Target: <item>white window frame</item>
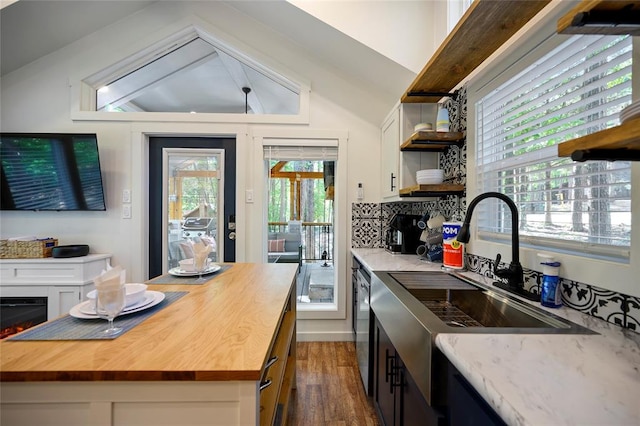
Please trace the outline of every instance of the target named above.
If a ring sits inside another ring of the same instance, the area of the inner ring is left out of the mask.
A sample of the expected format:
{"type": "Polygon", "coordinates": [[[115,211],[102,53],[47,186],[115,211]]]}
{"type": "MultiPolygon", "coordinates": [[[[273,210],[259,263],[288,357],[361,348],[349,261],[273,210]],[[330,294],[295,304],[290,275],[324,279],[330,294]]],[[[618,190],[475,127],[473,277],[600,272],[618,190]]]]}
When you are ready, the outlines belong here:
{"type": "Polygon", "coordinates": [[[132,122],[160,122],[177,121],[186,123],[291,124],[308,124],[310,119],[310,106],[311,86],[310,82],[272,62],[270,58],[245,46],[242,52],[233,45],[241,45],[236,40],[214,28],[208,23],[194,16],[180,20],[174,25],[163,29],[166,36],[148,45],[134,43],[126,56],[113,59],[97,69],[90,75],[74,75],[69,77],[70,91],[70,116],[73,121],[132,122]],[[278,80],[285,86],[295,87],[299,93],[299,109],[297,114],[253,114],[207,113],[192,114],[188,113],[152,112],[130,112],[108,113],[96,111],[96,90],[116,75],[123,73],[125,69],[134,69],[144,64],[173,44],[195,37],[195,35],[223,50],[240,61],[246,63],[278,80]]]}
{"type": "MultiPolygon", "coordinates": [[[[336,168],[334,202],[334,232],[336,236],[334,246],[334,264],[336,273],[334,277],[335,288],[334,297],[334,303],[297,304],[297,317],[302,320],[334,320],[347,318],[347,283],[350,283],[350,259],[351,255],[348,244],[350,236],[347,219],[350,217],[348,213],[350,208],[347,204],[347,192],[348,132],[337,130],[315,130],[277,129],[257,128],[253,130],[254,150],[254,173],[260,173],[263,177],[262,181],[263,187],[254,193],[254,203],[262,207],[262,219],[267,217],[267,202],[268,178],[268,168],[264,159],[264,147],[272,145],[288,146],[306,146],[310,148],[338,147],[338,159],[336,163],[336,168]]],[[[261,243],[255,245],[261,253],[252,253],[253,256],[258,255],[266,264],[267,258],[267,227],[263,226],[253,234],[259,236],[261,243]]]]}
{"type": "MultiPolygon", "coordinates": [[[[555,94],[559,90],[565,91],[592,75],[602,73],[605,67],[599,67],[595,71],[576,78],[548,93],[540,94],[539,90],[550,90],[557,82],[582,69],[588,64],[581,63],[555,80],[548,80],[548,75],[538,73],[551,67],[547,62],[558,62],[561,67],[569,66],[585,55],[584,45],[590,53],[616,41],[615,53],[624,48],[628,52],[617,56],[610,64],[630,61],[632,41],[630,37],[621,40],[619,36],[583,35],[573,35],[568,40],[564,36],[561,45],[549,54],[545,46],[556,42],[544,43],[541,47],[543,59],[534,61],[523,73],[513,76],[506,85],[488,85],[489,91],[481,90],[485,95],[479,104],[483,105],[476,122],[486,125],[483,138],[478,132],[477,146],[486,146],[485,151],[477,155],[484,157],[477,170],[478,179],[484,183],[483,191],[508,191],[497,182],[499,172],[514,170],[536,164],[546,164],[548,173],[554,167],[567,171],[575,168],[576,163],[569,158],[558,159],[558,145],[550,146],[511,158],[505,157],[509,142],[501,139],[511,134],[508,126],[516,126],[515,131],[537,123],[544,126],[545,116],[525,125],[520,122],[530,117],[526,111],[531,104],[540,102],[555,94]],[[521,99],[528,99],[536,94],[541,95],[538,99],[519,107],[524,115],[516,120],[510,121],[504,129],[502,123],[510,117],[500,105],[514,100],[515,96],[522,94],[527,88],[529,74],[534,84],[542,85],[540,89],[523,95],[521,99]],[[552,158],[555,165],[549,164],[552,158]],[[575,46],[578,50],[570,50],[575,46]]],[[[526,232],[520,231],[520,243],[552,247],[572,253],[581,252],[592,253],[593,257],[600,257],[628,263],[629,245],[617,245],[567,239],[550,235],[546,237],[539,235],[534,239],[526,232]]],[[[619,96],[604,105],[579,113],[577,108],[611,97],[614,91],[601,91],[584,101],[565,105],[562,110],[572,115],[564,121],[584,119],[586,114],[592,115],[599,112],[601,108],[609,110],[606,116],[579,126],[555,133],[552,138],[561,139],[587,129],[617,123],[620,105],[630,102],[630,95],[619,96]]],[[[478,231],[482,238],[497,240],[505,236],[499,231],[488,231],[487,227],[504,225],[492,219],[482,230],[478,224],[478,231]]],[[[490,207],[492,201],[487,201],[475,211],[479,222],[491,212],[492,217],[496,214],[495,207],[490,207]]],[[[603,163],[607,168],[630,173],[630,162],[603,163]]],[[[514,201],[527,212],[533,200],[524,201],[524,193],[516,191],[514,201]]],[[[573,101],[578,94],[590,91],[603,84],[604,79],[595,84],[568,95],[573,101]]],[[[545,104],[545,108],[556,108],[569,98],[562,97],[545,104]]],[[[612,55],[612,50],[606,50],[588,63],[594,63],[612,55]]],[[[539,140],[517,145],[517,150],[545,141],[539,140]]],[[[541,127],[539,131],[552,130],[553,124],[548,127],[541,127]]],[[[624,84],[626,90],[630,90],[631,81],[624,84]]],[[[552,66],[550,72],[558,72],[557,67],[552,66]]],[[[603,235],[596,239],[606,239],[610,235],[603,235]]],[[[539,51],[531,53],[537,59],[539,51]]],[[[581,188],[588,192],[588,185],[581,188]]],[[[533,133],[527,133],[524,137],[530,137],[533,133]]],[[[619,74],[605,77],[610,79],[619,74]]],[[[511,184],[519,186],[522,182],[511,184]]],[[[531,111],[538,114],[541,110],[531,111]]]]}
{"type": "MultiPolygon", "coordinates": [[[[568,2],[555,1],[540,14],[540,16],[524,28],[474,73],[467,86],[467,137],[468,142],[467,163],[467,203],[481,192],[478,188],[475,171],[476,144],[475,103],[492,88],[507,81],[510,77],[520,72],[536,59],[535,55],[542,56],[570,36],[555,36],[557,19],[569,10],[572,5],[568,2]],[[524,60],[520,60],[540,45],[545,46],[524,60]]],[[[637,278],[640,274],[640,214],[632,215],[632,232],[628,263],[624,264],[607,260],[594,259],[579,255],[553,252],[553,256],[562,263],[561,277],[630,295],[640,296],[640,288],[637,278]]],[[[478,233],[475,216],[472,220],[472,236],[467,252],[488,258],[495,258],[497,253],[501,253],[505,262],[511,261],[510,235],[505,242],[484,240],[478,233]]],[[[549,253],[541,240],[533,238],[531,243],[540,245],[533,247],[520,247],[520,259],[524,267],[540,271],[537,254],[541,252],[549,253]]],[[[633,98],[638,100],[640,88],[640,47],[636,37],[633,48],[633,98]]],[[[632,189],[632,211],[640,212],[640,185],[634,185],[632,189]]],[[[640,182],[640,163],[633,163],[631,167],[631,182],[640,182]]]]}

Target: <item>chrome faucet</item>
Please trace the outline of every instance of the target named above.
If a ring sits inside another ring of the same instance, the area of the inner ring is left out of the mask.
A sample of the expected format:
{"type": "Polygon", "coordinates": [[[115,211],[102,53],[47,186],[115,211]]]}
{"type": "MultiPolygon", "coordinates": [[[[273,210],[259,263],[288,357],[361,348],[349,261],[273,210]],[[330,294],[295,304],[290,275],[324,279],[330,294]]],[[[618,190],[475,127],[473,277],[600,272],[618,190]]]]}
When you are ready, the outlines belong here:
{"type": "Polygon", "coordinates": [[[501,193],[493,192],[488,192],[479,195],[472,200],[468,206],[464,220],[456,238],[458,242],[468,243],[470,238],[469,225],[474,209],[479,202],[487,198],[497,198],[505,202],[511,211],[512,223],[512,260],[508,268],[499,268],[501,256],[498,252],[494,265],[493,273],[498,277],[506,279],[507,283],[499,281],[492,283],[498,287],[526,298],[530,300],[539,300],[539,295],[530,292],[524,289],[524,276],[523,269],[519,261],[519,237],[518,214],[517,207],[511,198],[501,193]]]}

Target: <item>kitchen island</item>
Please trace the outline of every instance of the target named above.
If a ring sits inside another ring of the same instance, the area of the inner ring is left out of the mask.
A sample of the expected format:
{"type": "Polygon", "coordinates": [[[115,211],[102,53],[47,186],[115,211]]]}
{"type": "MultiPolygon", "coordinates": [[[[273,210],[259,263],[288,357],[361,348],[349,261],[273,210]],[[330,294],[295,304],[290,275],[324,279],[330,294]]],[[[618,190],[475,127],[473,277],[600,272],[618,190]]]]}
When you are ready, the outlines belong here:
{"type": "Polygon", "coordinates": [[[180,284],[180,277],[168,284],[149,285],[149,290],[186,293],[183,297],[158,311],[132,329],[113,340],[21,341],[3,340],[0,344],[1,413],[0,422],[3,426],[35,424],[95,425],[141,425],[176,424],[244,425],[271,424],[278,416],[285,415],[288,399],[295,382],[295,289],[296,264],[251,264],[235,263],[202,285],[180,284]]]}
{"type": "MultiPolygon", "coordinates": [[[[552,309],[543,307],[538,303],[519,298],[524,303],[529,303],[589,329],[599,334],[490,334],[438,333],[434,342],[438,349],[464,377],[491,408],[509,425],[640,425],[640,334],[619,327],[569,308],[552,309]]],[[[372,272],[381,271],[439,271],[442,265],[419,260],[416,255],[392,255],[381,249],[352,249],[353,255],[372,272]]],[[[466,277],[491,287],[491,280],[471,272],[462,272],[466,277]]]]}

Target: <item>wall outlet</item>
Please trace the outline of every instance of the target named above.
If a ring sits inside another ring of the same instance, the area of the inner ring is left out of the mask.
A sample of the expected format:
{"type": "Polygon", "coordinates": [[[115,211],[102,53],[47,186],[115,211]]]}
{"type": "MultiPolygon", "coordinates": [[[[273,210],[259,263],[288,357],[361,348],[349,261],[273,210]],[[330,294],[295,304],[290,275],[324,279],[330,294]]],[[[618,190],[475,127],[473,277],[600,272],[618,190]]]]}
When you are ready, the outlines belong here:
{"type": "Polygon", "coordinates": [[[125,203],[131,203],[131,191],[128,189],[126,189],[122,191],[122,202],[125,203]]]}

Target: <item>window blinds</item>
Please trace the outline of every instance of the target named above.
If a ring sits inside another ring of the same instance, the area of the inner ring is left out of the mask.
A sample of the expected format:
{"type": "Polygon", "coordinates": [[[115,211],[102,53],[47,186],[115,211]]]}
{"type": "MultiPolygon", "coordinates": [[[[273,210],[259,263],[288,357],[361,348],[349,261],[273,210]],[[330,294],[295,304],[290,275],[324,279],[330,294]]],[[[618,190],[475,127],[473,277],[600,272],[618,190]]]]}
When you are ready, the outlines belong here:
{"type": "MultiPolygon", "coordinates": [[[[606,246],[630,247],[631,175],[629,162],[598,162],[574,163],[571,159],[557,157],[557,144],[619,124],[619,112],[631,102],[631,72],[632,39],[628,37],[594,36],[573,36],[567,41],[479,100],[476,105],[478,129],[476,158],[480,192],[495,191],[509,195],[518,204],[521,236],[534,236],[538,240],[562,240],[575,249],[578,244],[580,251],[599,252],[606,246]]],[[[510,218],[505,206],[493,200],[487,200],[478,206],[478,230],[488,236],[510,233],[510,218]]]]}
{"type": "Polygon", "coordinates": [[[268,160],[284,160],[293,161],[297,160],[320,161],[336,161],[338,158],[338,146],[336,141],[335,145],[328,141],[324,140],[320,146],[316,141],[301,141],[299,138],[294,141],[282,140],[275,140],[271,139],[263,144],[264,154],[264,158],[268,160]]]}

